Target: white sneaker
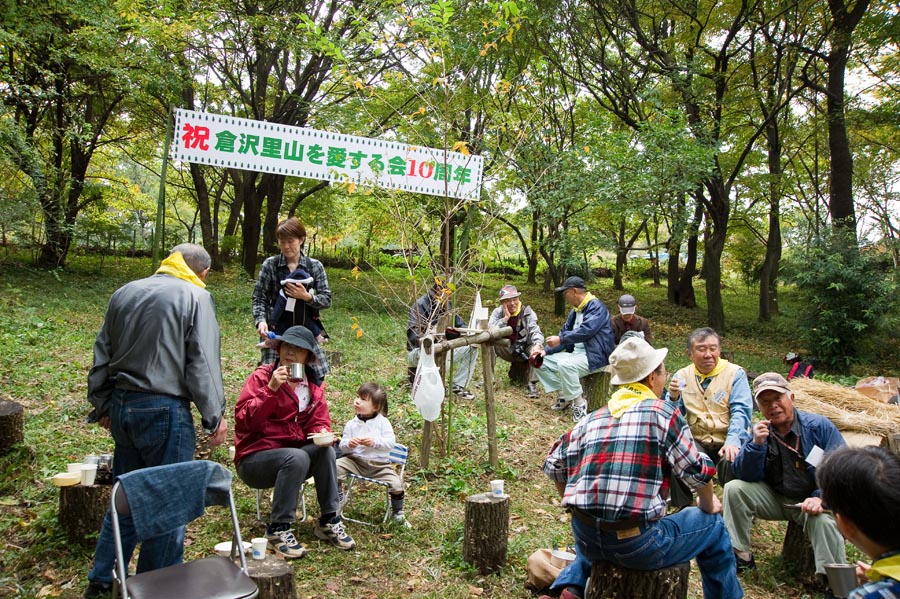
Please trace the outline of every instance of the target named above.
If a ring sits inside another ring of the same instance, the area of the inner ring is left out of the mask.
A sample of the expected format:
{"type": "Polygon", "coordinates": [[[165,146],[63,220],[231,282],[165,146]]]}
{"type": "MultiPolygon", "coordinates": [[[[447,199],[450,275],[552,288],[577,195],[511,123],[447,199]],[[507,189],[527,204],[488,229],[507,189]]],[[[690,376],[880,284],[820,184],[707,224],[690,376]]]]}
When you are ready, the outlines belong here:
{"type": "Polygon", "coordinates": [[[412,527],[409,521],[405,517],[403,511],[399,511],[392,514],[390,518],[389,522],[393,525],[404,528],[411,529],[412,527]]]}
{"type": "Polygon", "coordinates": [[[573,402],[570,400],[564,400],[561,396],[557,396],[556,401],[551,405],[551,409],[555,411],[560,411],[565,409],[573,402]]]}
{"type": "Polygon", "coordinates": [[[317,538],[324,540],[341,549],[347,550],[351,550],[355,548],[355,541],[346,532],[340,516],[337,516],[325,525],[317,523],[314,528],[314,533],[317,538]]]}
{"type": "Polygon", "coordinates": [[[572,407],[572,412],[573,422],[577,423],[587,416],[587,403],[575,403],[572,407]]]}

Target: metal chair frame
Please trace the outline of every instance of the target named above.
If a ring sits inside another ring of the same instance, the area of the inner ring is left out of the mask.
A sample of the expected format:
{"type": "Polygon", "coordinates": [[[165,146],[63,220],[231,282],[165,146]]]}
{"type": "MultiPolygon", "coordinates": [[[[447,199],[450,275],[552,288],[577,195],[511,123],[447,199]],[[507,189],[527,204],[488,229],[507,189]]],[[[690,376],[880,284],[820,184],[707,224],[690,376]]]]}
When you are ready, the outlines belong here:
{"type": "MultiPolygon", "coordinates": [[[[299,493],[301,516],[300,522],[304,522],[307,517],[307,512],[305,498],[305,492],[306,486],[313,480],[312,476],[302,483],[299,493]]],[[[260,506],[261,498],[261,492],[265,489],[255,489],[256,513],[256,518],[258,522],[264,522],[261,518],[261,510],[260,506]]],[[[272,498],[272,492],[270,492],[270,503],[272,498]]]]}
{"type": "MultiPolygon", "coordinates": [[[[350,473],[346,473],[346,488],[343,501],[341,504],[342,518],[345,520],[364,525],[373,526],[378,523],[364,521],[350,517],[343,513],[343,509],[350,502],[355,482],[360,482],[369,483],[384,487],[386,492],[386,504],[385,513],[381,523],[387,522],[391,514],[391,501],[389,484],[386,482],[350,473]]],[[[399,471],[400,480],[403,480],[406,465],[408,458],[408,446],[396,442],[389,453],[389,460],[399,471]]]]}

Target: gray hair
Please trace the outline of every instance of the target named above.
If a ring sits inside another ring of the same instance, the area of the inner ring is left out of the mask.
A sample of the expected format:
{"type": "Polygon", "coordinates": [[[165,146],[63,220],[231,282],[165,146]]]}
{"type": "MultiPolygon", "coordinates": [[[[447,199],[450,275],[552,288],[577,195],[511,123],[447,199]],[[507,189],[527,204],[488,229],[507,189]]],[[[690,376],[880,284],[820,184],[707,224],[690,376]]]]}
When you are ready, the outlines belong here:
{"type": "Polygon", "coordinates": [[[190,267],[193,272],[198,275],[211,267],[211,258],[208,252],[202,246],[191,243],[184,243],[176,246],[171,250],[170,255],[180,251],[186,264],[190,267]]]}
{"type": "Polygon", "coordinates": [[[701,340],[711,336],[716,338],[721,346],[721,337],[715,330],[709,327],[701,327],[692,331],[688,337],[687,344],[687,350],[691,351],[696,343],[701,340]]]}

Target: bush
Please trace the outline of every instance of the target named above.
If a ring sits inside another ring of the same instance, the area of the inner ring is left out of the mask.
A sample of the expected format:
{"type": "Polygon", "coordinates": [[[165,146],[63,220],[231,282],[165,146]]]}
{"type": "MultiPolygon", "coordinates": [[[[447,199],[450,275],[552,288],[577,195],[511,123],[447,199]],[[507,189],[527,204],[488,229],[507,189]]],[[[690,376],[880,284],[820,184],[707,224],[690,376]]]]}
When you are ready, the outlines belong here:
{"type": "Polygon", "coordinates": [[[872,335],[888,324],[886,316],[893,306],[894,282],[873,266],[871,257],[861,254],[854,240],[841,231],[831,231],[804,254],[796,255],[789,270],[793,271],[795,281],[806,302],[807,309],[801,316],[802,331],[809,349],[826,369],[839,371],[846,370],[858,353],[863,337],[872,335]]]}

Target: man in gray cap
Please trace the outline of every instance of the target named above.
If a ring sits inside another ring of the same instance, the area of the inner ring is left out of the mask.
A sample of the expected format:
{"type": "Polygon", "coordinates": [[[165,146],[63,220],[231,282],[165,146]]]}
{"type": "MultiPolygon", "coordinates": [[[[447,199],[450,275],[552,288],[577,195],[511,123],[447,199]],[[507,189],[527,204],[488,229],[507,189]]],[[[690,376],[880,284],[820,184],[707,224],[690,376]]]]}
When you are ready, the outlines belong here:
{"type": "Polygon", "coordinates": [[[527,397],[538,397],[536,384],[538,379],[534,369],[528,365],[530,356],[538,353],[543,349],[544,337],[538,325],[537,315],[531,307],[523,305],[519,299],[521,294],[514,285],[505,285],[500,289],[499,300],[500,306],[493,310],[489,319],[489,327],[511,326],[514,332],[508,337],[495,341],[493,346],[494,358],[492,365],[497,357],[509,362],[525,363],[528,372],[527,385],[527,397]]]}
{"type": "Polygon", "coordinates": [[[636,314],[636,302],[635,297],[629,294],[625,294],[620,297],[617,303],[620,313],[613,318],[612,321],[615,345],[619,344],[624,334],[629,331],[633,331],[640,334],[646,341],[652,345],[652,339],[649,320],[636,314]]]}
{"type": "Polygon", "coordinates": [[[760,374],[753,382],[753,394],[764,419],[752,425],[752,438],[743,444],[733,464],[733,473],[738,477],[725,485],[723,498],[725,522],[733,545],[738,572],[756,567],[750,548],[750,533],[754,519],[794,521],[801,526],[812,544],[817,575],[825,576],[825,564],[846,562],[844,541],[831,514],[826,512],[816,480],[816,468],[824,454],[845,445],[844,439],[832,422],[823,416],[798,410],[793,406],[794,395],[787,380],[777,372],[760,374]]]}
{"type": "Polygon", "coordinates": [[[542,349],[534,355],[543,357],[543,363],[537,370],[537,377],[547,393],[558,392],[558,397],[551,409],[562,410],[572,404],[573,421],[577,422],[587,414],[587,404],[579,378],[598,370],[608,364],[608,357],[615,347],[609,311],[603,302],[586,290],[584,280],[577,276],[570,276],[555,292],[563,293],[565,302],[573,307],[560,333],[546,338],[545,344],[548,349],[542,349]]]}

